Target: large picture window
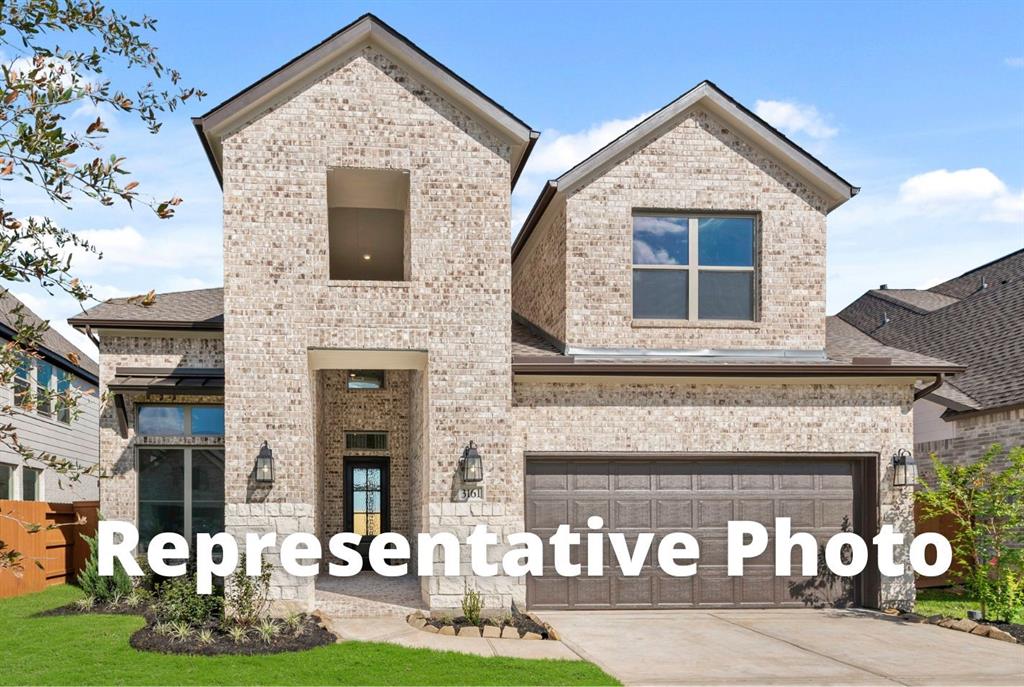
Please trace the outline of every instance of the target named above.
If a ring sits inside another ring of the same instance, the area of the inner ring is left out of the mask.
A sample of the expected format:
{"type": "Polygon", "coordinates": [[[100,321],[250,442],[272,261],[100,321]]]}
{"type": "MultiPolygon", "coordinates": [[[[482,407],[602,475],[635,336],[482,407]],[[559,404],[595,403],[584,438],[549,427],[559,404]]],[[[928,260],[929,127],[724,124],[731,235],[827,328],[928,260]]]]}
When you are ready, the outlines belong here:
{"type": "Polygon", "coordinates": [[[180,534],[193,543],[197,533],[215,533],[224,530],[224,449],[177,447],[146,447],[138,449],[138,479],[140,547],[146,547],[151,538],[161,532],[174,532],[180,534]]]}
{"type": "Polygon", "coordinates": [[[737,216],[679,215],[663,213],[636,213],[633,218],[633,318],[639,319],[686,320],[755,320],[755,217],[737,216]]]}

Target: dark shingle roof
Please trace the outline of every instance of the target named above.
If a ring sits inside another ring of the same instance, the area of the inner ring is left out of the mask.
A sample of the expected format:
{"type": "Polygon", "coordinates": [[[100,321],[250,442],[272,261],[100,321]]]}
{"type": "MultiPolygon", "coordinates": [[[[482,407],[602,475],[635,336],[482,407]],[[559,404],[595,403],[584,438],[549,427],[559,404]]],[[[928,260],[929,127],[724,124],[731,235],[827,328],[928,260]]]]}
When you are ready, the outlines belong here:
{"type": "Polygon", "coordinates": [[[920,293],[956,299],[946,305],[930,311],[912,307],[903,307],[884,297],[889,291],[868,291],[838,314],[840,318],[883,344],[954,362],[968,368],[954,380],[956,388],[983,408],[992,408],[1024,402],[1024,251],[1019,251],[920,293]]]}
{"type": "Polygon", "coordinates": [[[512,343],[512,352],[513,356],[531,357],[536,356],[561,356],[561,350],[556,343],[546,336],[538,329],[522,318],[513,314],[511,333],[512,343]]]}
{"type": "MultiPolygon", "coordinates": [[[[98,364],[79,348],[54,329],[50,327],[41,336],[41,346],[51,352],[67,365],[80,368],[94,377],[98,377],[99,371],[98,364]],[[78,358],[76,362],[71,358],[78,358]]],[[[0,291],[0,323],[11,330],[16,329],[16,318],[12,312],[19,304],[23,306],[22,313],[27,323],[37,327],[43,320],[6,289],[0,291]]]]}
{"type": "Polygon", "coordinates": [[[199,290],[156,294],[154,301],[149,305],[144,305],[142,296],[111,299],[95,306],[82,315],[68,321],[75,326],[109,326],[122,322],[127,326],[163,325],[168,326],[178,325],[191,328],[217,329],[223,327],[223,288],[212,288],[199,290]]]}

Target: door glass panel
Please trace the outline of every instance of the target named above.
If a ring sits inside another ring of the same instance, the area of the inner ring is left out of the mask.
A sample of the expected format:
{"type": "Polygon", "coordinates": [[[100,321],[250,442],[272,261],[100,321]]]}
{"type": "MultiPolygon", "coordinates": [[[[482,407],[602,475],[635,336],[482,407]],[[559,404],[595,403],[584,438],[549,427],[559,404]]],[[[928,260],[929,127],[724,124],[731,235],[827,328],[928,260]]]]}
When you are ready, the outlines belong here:
{"type": "Polygon", "coordinates": [[[352,511],[352,524],[354,533],[364,536],[373,536],[381,533],[382,523],[382,492],[383,473],[381,468],[371,467],[367,468],[352,468],[352,491],[350,497],[350,507],[352,511]]]}

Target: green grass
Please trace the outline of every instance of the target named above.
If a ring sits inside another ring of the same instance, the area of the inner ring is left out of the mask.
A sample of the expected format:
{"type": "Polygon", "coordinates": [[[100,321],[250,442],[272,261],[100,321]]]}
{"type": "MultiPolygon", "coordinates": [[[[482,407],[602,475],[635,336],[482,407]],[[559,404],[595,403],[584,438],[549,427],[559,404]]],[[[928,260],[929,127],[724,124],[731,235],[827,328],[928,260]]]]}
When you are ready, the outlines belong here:
{"type": "Polygon", "coordinates": [[[943,615],[958,618],[965,618],[968,610],[980,610],[980,605],[977,600],[957,591],[933,589],[926,589],[917,591],[917,600],[915,608],[915,612],[925,616],[936,615],[943,615]]]}
{"type": "Polygon", "coordinates": [[[60,586],[36,594],[0,601],[0,684],[65,685],[203,685],[286,685],[348,684],[379,685],[612,685],[619,683],[592,664],[581,661],[542,661],[496,657],[486,658],[463,654],[414,649],[379,643],[347,642],[296,653],[261,656],[196,657],[138,652],[127,643],[131,634],[144,625],[139,616],[83,615],[37,618],[32,614],[69,603],[83,595],[76,587],[60,586]]]}

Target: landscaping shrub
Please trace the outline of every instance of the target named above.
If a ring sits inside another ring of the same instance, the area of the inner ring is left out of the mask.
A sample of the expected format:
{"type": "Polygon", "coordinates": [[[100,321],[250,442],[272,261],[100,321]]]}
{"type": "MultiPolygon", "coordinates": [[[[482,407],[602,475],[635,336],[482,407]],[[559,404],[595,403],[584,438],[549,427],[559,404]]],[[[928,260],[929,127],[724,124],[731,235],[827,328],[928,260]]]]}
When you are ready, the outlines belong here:
{"type": "Polygon", "coordinates": [[[269,605],[268,599],[272,566],[265,560],[261,560],[261,575],[252,578],[245,573],[246,561],[245,555],[241,554],[238,565],[225,586],[225,599],[226,613],[233,621],[242,625],[254,625],[261,621],[268,611],[269,605]]]}
{"type": "Polygon", "coordinates": [[[216,594],[201,595],[196,592],[196,581],[193,575],[185,575],[170,579],[157,586],[157,597],[154,607],[157,617],[165,623],[186,623],[197,626],[219,617],[223,608],[223,599],[216,594]]]}
{"type": "Polygon", "coordinates": [[[77,580],[78,584],[83,591],[96,602],[107,603],[125,598],[131,594],[134,588],[132,580],[118,560],[114,560],[114,574],[110,576],[100,576],[98,569],[98,547],[95,538],[82,534],[82,538],[86,541],[90,548],[90,554],[83,569],[79,574],[77,580]]]}
{"type": "Polygon", "coordinates": [[[468,621],[475,625],[479,625],[481,617],[481,611],[483,607],[483,603],[481,595],[476,590],[470,589],[465,592],[461,605],[463,614],[468,621]]]}
{"type": "Polygon", "coordinates": [[[922,481],[922,487],[914,496],[921,504],[924,517],[951,516],[955,523],[955,531],[951,541],[955,563],[967,572],[963,584],[971,596],[979,600],[984,618],[1007,622],[1019,621],[1024,614],[1024,551],[1022,537],[1024,530],[1024,447],[1016,447],[1006,452],[1006,465],[1001,469],[996,462],[1005,454],[1001,446],[993,445],[983,456],[966,465],[945,465],[932,455],[935,476],[932,484],[922,481]]]}

